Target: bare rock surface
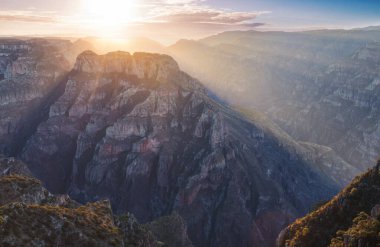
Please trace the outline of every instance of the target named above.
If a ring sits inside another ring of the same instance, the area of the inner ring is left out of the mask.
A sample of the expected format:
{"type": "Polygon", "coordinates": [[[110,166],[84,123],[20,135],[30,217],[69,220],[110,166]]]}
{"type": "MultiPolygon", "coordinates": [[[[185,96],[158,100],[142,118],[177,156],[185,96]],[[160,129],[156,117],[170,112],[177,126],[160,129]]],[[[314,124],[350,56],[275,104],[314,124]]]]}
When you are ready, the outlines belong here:
{"type": "Polygon", "coordinates": [[[13,40],[4,40],[0,39],[0,151],[4,154],[14,156],[19,153],[28,138],[42,119],[46,117],[49,108],[52,101],[60,95],[64,85],[62,82],[72,68],[76,57],[82,51],[87,48],[85,44],[73,43],[67,41],[59,40],[34,39],[25,41],[13,40]]]}
{"type": "Polygon", "coordinates": [[[189,238],[195,246],[273,246],[278,232],[297,217],[306,213],[316,202],[328,199],[337,192],[339,185],[332,177],[326,175],[316,163],[315,155],[284,133],[273,123],[258,115],[247,117],[218,103],[209,96],[207,90],[196,80],[179,70],[177,63],[170,57],[156,54],[115,52],[101,56],[88,51],[81,54],[66,81],[64,93],[51,105],[49,117],[39,125],[32,137],[28,139],[21,156],[35,175],[54,193],[69,193],[74,199],[85,202],[109,198],[115,213],[132,212],[140,222],[149,222],[159,217],[177,212],[184,220],[189,238]]]}

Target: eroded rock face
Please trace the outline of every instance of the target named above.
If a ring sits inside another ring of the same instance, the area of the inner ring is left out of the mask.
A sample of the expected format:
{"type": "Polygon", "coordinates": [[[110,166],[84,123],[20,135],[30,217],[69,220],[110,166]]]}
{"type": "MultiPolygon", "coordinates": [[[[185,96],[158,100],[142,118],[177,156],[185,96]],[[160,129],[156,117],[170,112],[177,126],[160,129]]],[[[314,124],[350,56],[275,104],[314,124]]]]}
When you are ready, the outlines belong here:
{"type": "Polygon", "coordinates": [[[272,246],[279,231],[296,217],[307,212],[314,203],[331,197],[338,189],[336,182],[321,173],[321,169],[315,165],[313,159],[304,157],[307,150],[286,135],[280,137],[279,131],[267,126],[267,122],[259,118],[254,122],[212,100],[200,83],[179,70],[175,61],[167,56],[139,53],[132,55],[120,52],[99,56],[91,52],[85,52],[79,56],[72,72],[68,78],[64,94],[50,108],[49,118],[38,126],[36,133],[29,139],[22,153],[22,158],[30,164],[30,169],[54,192],[67,192],[81,202],[109,198],[116,213],[132,212],[143,223],[177,211],[186,223],[189,236],[195,246],[272,246]]]}
{"type": "Polygon", "coordinates": [[[379,93],[380,77],[379,72],[380,32],[375,30],[326,30],[322,31],[292,33],[270,32],[227,32],[198,41],[180,41],[169,49],[170,54],[177,60],[185,71],[202,80],[206,85],[232,104],[254,108],[265,113],[295,139],[330,147],[347,162],[362,171],[370,167],[380,152],[379,111],[379,93]]]}
{"type": "Polygon", "coordinates": [[[73,44],[68,41],[35,39],[37,40],[19,41],[15,44],[0,40],[0,51],[2,52],[0,58],[0,74],[2,75],[0,79],[0,147],[1,153],[14,156],[19,153],[28,138],[34,130],[40,121],[46,117],[51,102],[60,95],[64,84],[61,83],[74,64],[75,60],[72,56],[77,56],[84,48],[78,45],[73,44]]]}

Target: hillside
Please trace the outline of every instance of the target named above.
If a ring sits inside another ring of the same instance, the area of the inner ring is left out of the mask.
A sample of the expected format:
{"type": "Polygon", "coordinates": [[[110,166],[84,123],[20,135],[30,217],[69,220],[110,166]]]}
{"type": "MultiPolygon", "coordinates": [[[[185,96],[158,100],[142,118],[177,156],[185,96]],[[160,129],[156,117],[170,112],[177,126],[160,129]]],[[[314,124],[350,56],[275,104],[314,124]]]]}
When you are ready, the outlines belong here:
{"type": "MultiPolygon", "coordinates": [[[[53,83],[54,89],[41,92],[32,102],[38,102],[31,111],[30,102],[24,97],[16,98],[12,101],[5,101],[3,107],[13,112],[18,112],[19,106],[26,108],[13,117],[5,118],[0,130],[5,133],[3,151],[10,150],[27,164],[30,170],[52,193],[67,194],[83,204],[108,198],[114,211],[119,216],[131,211],[139,222],[146,223],[177,213],[183,220],[191,241],[197,246],[245,246],[250,245],[273,246],[280,230],[295,219],[307,213],[316,202],[330,199],[358,171],[329,149],[321,146],[300,144],[261,113],[250,111],[242,113],[220,102],[198,81],[180,70],[175,60],[169,56],[145,53],[113,52],[102,56],[88,50],[78,56],[72,70],[63,74],[62,79],[53,83]],[[26,132],[21,132],[10,127],[19,123],[26,132]],[[32,118],[15,118],[23,116],[25,110],[32,118]]],[[[18,59],[9,62],[8,68],[27,67],[31,60],[33,65],[27,74],[9,74],[3,85],[11,86],[30,77],[26,84],[39,90],[44,84],[38,84],[40,78],[46,75],[47,71],[33,68],[44,68],[46,61],[30,56],[28,60],[18,59]]],[[[49,64],[54,68],[54,59],[49,64]]],[[[9,165],[4,169],[15,169],[9,165]]]]}
{"type": "Polygon", "coordinates": [[[119,216],[113,215],[109,201],[100,201],[82,205],[72,200],[66,195],[53,195],[44,188],[39,180],[19,174],[13,173],[6,176],[0,176],[0,245],[9,247],[30,246],[44,246],[48,247],[59,246],[94,246],[105,247],[110,246],[117,247],[128,246],[141,247],[176,246],[191,247],[192,245],[187,236],[185,226],[182,219],[176,214],[160,219],[145,226],[138,223],[132,214],[127,214],[119,216]],[[172,229],[169,236],[164,229],[172,229]]]}
{"type": "Polygon", "coordinates": [[[294,247],[299,246],[322,247],[328,246],[333,247],[341,247],[380,246],[380,182],[379,163],[377,167],[354,179],[352,183],[330,201],[303,218],[299,219],[284,230],[280,235],[278,239],[278,246],[294,247]]]}

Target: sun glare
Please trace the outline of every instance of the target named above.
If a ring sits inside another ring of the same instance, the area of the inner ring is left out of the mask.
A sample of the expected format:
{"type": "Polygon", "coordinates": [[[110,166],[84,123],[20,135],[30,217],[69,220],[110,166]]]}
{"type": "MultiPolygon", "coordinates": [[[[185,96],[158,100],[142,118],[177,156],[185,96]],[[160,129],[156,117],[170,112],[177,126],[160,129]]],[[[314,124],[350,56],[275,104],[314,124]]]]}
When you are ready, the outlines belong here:
{"type": "Polygon", "coordinates": [[[137,17],[137,6],[135,0],[83,0],[84,4],[84,10],[88,18],[90,23],[96,26],[96,27],[103,36],[114,36],[121,28],[130,23],[134,21],[137,17]]]}

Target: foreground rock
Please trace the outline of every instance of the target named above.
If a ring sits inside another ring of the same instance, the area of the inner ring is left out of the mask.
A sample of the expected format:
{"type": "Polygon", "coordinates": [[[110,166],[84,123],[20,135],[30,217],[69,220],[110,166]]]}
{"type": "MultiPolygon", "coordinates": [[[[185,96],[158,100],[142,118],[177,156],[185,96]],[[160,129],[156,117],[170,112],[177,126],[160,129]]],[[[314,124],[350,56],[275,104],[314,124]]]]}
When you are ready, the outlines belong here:
{"type": "Polygon", "coordinates": [[[322,247],[328,246],[333,247],[353,247],[376,246],[380,246],[380,174],[378,168],[375,168],[358,177],[340,193],[330,201],[318,209],[303,218],[299,219],[284,230],[280,235],[278,239],[278,247],[294,247],[299,246],[322,247]]]}
{"type": "Polygon", "coordinates": [[[90,203],[83,206],[73,201],[67,196],[59,196],[50,194],[41,184],[38,180],[20,175],[0,176],[0,246],[42,246],[46,247],[61,246],[97,246],[101,247],[114,246],[156,247],[161,246],[192,246],[187,237],[185,227],[181,219],[175,218],[178,222],[169,216],[164,225],[161,221],[149,223],[155,228],[155,234],[150,232],[149,228],[138,223],[132,215],[114,216],[108,201],[90,203]],[[178,228],[172,235],[163,235],[164,228],[178,228]]]}
{"type": "Polygon", "coordinates": [[[203,86],[197,81],[179,70],[177,63],[168,56],[141,53],[132,55],[120,51],[101,56],[91,52],[85,52],[78,57],[74,68],[67,80],[64,94],[50,106],[49,118],[38,126],[37,130],[24,147],[21,157],[28,163],[32,172],[46,184],[48,189],[56,193],[68,193],[75,199],[83,203],[109,197],[115,213],[132,212],[140,222],[149,222],[157,218],[178,212],[186,224],[189,236],[195,246],[273,246],[278,232],[297,217],[306,213],[318,201],[329,199],[337,192],[339,185],[332,176],[327,176],[315,162],[315,156],[280,130],[277,126],[257,115],[246,117],[212,100],[203,86]]]}

